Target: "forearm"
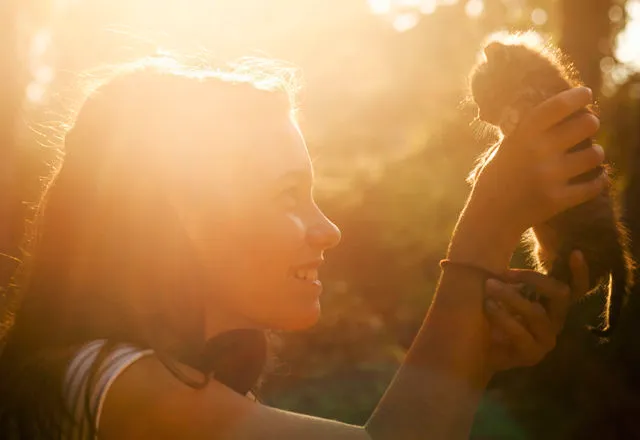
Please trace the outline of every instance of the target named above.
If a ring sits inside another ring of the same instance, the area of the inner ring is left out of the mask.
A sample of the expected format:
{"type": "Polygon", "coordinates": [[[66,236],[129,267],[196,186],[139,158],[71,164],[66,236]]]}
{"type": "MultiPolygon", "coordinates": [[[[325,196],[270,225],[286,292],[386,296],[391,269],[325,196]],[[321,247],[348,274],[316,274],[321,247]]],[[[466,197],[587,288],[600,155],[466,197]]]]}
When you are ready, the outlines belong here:
{"type": "MultiPolygon", "coordinates": [[[[453,267],[441,276],[434,299],[424,322],[395,378],[366,426],[367,431],[374,440],[423,438],[428,439],[450,439],[467,438],[472,421],[481,395],[492,374],[486,365],[487,323],[483,314],[483,275],[469,271],[458,271],[453,267]]],[[[449,254],[450,259],[481,265],[487,269],[499,272],[507,267],[513,249],[518,239],[517,234],[502,234],[498,237],[491,233],[493,229],[485,217],[473,213],[474,207],[469,205],[461,217],[452,238],[449,254]]]]}

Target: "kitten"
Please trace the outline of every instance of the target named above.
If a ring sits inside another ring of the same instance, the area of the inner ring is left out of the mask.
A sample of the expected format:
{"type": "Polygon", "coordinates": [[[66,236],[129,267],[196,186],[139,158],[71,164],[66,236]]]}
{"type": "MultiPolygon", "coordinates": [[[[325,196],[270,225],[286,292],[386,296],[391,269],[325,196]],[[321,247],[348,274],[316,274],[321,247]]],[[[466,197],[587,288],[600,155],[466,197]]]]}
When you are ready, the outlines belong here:
{"type": "MultiPolygon", "coordinates": [[[[629,241],[626,229],[620,221],[609,178],[607,188],[596,198],[559,214],[543,224],[536,225],[527,233],[526,240],[530,246],[532,258],[538,269],[559,280],[569,284],[571,280],[571,272],[568,262],[569,255],[574,248],[582,251],[589,267],[590,287],[592,291],[605,281],[608,285],[607,307],[604,312],[605,328],[591,330],[596,334],[603,337],[609,336],[619,320],[624,301],[632,286],[634,265],[629,249],[629,241]]],[[[470,76],[471,95],[479,109],[478,119],[498,127],[504,136],[508,136],[525,114],[538,104],[562,91],[581,84],[575,71],[558,50],[550,46],[532,45],[524,35],[511,35],[502,41],[493,41],[484,48],[484,60],[474,67],[470,76]]],[[[481,156],[467,181],[473,184],[478,174],[501,143],[497,143],[481,156]]],[[[593,179],[602,173],[611,174],[606,164],[577,177],[571,181],[583,182],[593,179]]],[[[587,139],[569,149],[569,153],[592,147],[592,139],[587,139]]],[[[594,112],[592,108],[586,108],[580,112],[594,112]]]]}

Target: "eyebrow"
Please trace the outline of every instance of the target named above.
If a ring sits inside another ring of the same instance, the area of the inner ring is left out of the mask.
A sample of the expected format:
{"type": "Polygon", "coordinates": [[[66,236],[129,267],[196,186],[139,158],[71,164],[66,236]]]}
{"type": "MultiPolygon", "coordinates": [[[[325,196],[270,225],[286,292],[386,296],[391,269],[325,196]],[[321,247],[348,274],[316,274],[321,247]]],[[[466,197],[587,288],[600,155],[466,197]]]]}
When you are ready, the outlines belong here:
{"type": "Polygon", "coordinates": [[[289,180],[304,181],[313,181],[313,176],[307,170],[303,169],[298,169],[294,170],[291,170],[284,173],[276,178],[276,182],[281,182],[289,180]]]}

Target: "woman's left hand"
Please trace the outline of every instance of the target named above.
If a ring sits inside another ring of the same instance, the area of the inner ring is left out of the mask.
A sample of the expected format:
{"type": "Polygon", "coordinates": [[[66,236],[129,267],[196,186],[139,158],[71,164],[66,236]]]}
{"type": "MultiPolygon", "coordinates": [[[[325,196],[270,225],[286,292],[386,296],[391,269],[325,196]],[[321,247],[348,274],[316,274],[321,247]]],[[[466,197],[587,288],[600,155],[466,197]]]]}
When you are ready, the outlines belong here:
{"type": "Polygon", "coordinates": [[[490,367],[496,372],[516,367],[531,366],[538,363],[555,347],[556,339],[562,328],[571,303],[588,292],[589,284],[588,269],[581,251],[574,251],[570,258],[572,277],[571,287],[536,271],[511,269],[506,274],[507,283],[492,279],[487,280],[486,287],[485,311],[491,327],[490,367]],[[526,283],[535,289],[540,296],[545,298],[545,305],[525,299],[518,290],[522,283],[526,283]]]}

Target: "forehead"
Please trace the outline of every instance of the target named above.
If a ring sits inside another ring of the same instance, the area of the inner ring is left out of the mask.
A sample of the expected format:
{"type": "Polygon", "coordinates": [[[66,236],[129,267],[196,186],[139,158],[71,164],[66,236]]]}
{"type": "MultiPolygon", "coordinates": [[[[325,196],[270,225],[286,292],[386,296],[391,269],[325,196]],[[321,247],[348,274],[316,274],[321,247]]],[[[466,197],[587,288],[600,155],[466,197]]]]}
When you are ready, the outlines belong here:
{"type": "Polygon", "coordinates": [[[265,188],[282,176],[293,171],[306,173],[312,180],[313,171],[305,142],[296,122],[287,112],[248,114],[220,119],[211,115],[198,123],[198,128],[183,138],[183,154],[178,151],[178,156],[174,156],[175,161],[169,164],[185,183],[189,192],[204,190],[209,194],[221,193],[228,195],[242,196],[257,189],[265,188]]]}
{"type": "Polygon", "coordinates": [[[263,195],[271,193],[283,183],[295,176],[304,175],[309,182],[313,179],[313,171],[305,142],[297,125],[292,118],[287,117],[275,121],[266,119],[246,127],[240,135],[229,160],[230,167],[220,177],[225,180],[225,185],[233,186],[239,198],[247,198],[252,199],[256,197],[263,199],[263,195]]]}
{"type": "Polygon", "coordinates": [[[264,120],[251,127],[247,127],[245,132],[246,138],[241,141],[239,147],[243,152],[244,160],[239,165],[251,174],[250,179],[274,180],[291,171],[302,171],[312,175],[313,171],[307,148],[304,139],[296,122],[292,116],[273,121],[264,120]]]}

